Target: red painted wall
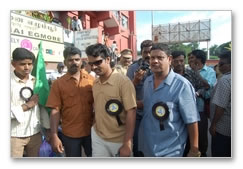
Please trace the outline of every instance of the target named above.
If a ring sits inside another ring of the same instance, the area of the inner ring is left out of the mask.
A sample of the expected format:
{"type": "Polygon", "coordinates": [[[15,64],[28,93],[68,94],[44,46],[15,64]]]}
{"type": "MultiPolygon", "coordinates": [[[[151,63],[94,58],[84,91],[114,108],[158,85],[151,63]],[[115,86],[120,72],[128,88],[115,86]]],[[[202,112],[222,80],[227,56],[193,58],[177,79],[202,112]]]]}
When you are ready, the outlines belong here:
{"type": "Polygon", "coordinates": [[[60,11],[59,14],[60,18],[59,19],[62,23],[62,25],[66,28],[68,28],[66,19],[68,15],[71,19],[74,16],[82,16],[82,20],[83,28],[86,29],[94,28],[98,28],[99,32],[99,36],[98,41],[99,43],[103,43],[102,40],[102,31],[109,34],[109,39],[108,44],[110,47],[114,40],[117,42],[117,46],[119,51],[120,51],[126,48],[130,48],[133,52],[134,54],[133,58],[135,59],[137,57],[136,40],[136,19],[135,21],[136,16],[135,11],[119,11],[120,23],[119,22],[114,16],[112,11],[60,11]],[[121,23],[122,19],[122,15],[126,16],[128,19],[128,28],[126,29],[122,27],[121,23]],[[112,19],[112,22],[117,26],[113,27],[107,27],[104,23],[105,20],[110,20],[108,19],[112,19]]]}

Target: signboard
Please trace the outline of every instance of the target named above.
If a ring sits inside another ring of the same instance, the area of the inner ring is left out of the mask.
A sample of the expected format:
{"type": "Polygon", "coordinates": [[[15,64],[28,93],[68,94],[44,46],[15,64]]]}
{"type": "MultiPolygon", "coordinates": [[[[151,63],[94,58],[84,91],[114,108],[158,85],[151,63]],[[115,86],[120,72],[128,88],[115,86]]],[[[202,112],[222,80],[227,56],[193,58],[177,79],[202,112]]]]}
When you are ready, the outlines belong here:
{"type": "Polygon", "coordinates": [[[74,44],[74,31],[68,30],[69,29],[64,29],[64,42],[72,44],[74,44]]]}
{"type": "Polygon", "coordinates": [[[98,28],[93,28],[95,29],[88,29],[81,31],[75,31],[74,39],[74,43],[75,47],[79,48],[81,50],[82,54],[82,58],[86,58],[87,57],[85,51],[86,48],[90,45],[94,44],[98,42],[98,28]]]}
{"type": "Polygon", "coordinates": [[[48,62],[61,62],[64,60],[63,55],[64,46],[63,29],[62,27],[54,24],[47,23],[47,22],[36,19],[26,16],[11,12],[11,56],[13,51],[13,50],[18,47],[22,47],[27,49],[34,53],[37,58],[37,56],[39,48],[38,46],[40,42],[41,40],[42,42],[44,60],[48,62]]]}
{"type": "MultiPolygon", "coordinates": [[[[63,62],[64,58],[63,56],[64,44],[55,43],[46,41],[42,41],[43,54],[44,58],[45,61],[54,62],[63,62]]],[[[19,36],[11,35],[11,56],[13,51],[13,50],[18,47],[22,47],[27,49],[34,53],[37,58],[37,56],[39,48],[38,46],[41,40],[33,39],[19,36]]]]}
{"type": "Polygon", "coordinates": [[[210,41],[211,37],[211,29],[210,20],[198,20],[200,21],[183,23],[169,24],[163,25],[153,26],[153,31],[152,33],[153,37],[153,41],[157,42],[166,43],[184,43],[195,42],[206,41],[210,41]]]}
{"type": "Polygon", "coordinates": [[[63,43],[64,42],[63,37],[63,28],[60,26],[52,24],[36,19],[18,14],[11,12],[11,35],[23,36],[29,38],[38,39],[53,42],[59,43],[63,43]]]}

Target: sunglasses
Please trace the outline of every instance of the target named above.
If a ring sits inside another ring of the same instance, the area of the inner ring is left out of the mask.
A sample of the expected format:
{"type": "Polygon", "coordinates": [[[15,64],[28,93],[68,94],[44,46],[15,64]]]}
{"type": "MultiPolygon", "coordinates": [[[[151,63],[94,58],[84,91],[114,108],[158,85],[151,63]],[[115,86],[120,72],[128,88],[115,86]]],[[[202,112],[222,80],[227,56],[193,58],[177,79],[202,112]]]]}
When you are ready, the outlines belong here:
{"type": "Polygon", "coordinates": [[[92,65],[98,66],[102,63],[104,59],[99,60],[94,62],[89,62],[87,63],[91,66],[94,66],[92,65]]]}

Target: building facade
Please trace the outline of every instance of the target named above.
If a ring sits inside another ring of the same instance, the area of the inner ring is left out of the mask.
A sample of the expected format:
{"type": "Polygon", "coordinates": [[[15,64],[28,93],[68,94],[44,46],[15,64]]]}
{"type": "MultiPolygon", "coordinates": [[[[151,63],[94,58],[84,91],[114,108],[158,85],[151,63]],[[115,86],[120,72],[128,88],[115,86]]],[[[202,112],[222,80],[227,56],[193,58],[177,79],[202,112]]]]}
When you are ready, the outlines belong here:
{"type": "MultiPolygon", "coordinates": [[[[96,42],[105,44],[112,49],[114,41],[118,52],[122,51],[123,49],[128,48],[133,51],[133,59],[136,59],[137,55],[136,42],[136,16],[135,11],[17,11],[17,13],[24,16],[25,15],[30,18],[32,17],[33,19],[40,20],[49,24],[58,26],[57,28],[61,27],[63,30],[63,43],[58,42],[59,46],[64,45],[58,49],[62,50],[68,46],[75,46],[81,49],[83,55],[86,47],[91,44],[96,42]],[[72,19],[74,15],[78,19],[81,15],[81,20],[83,31],[72,31],[71,29],[72,19]],[[88,34],[93,31],[92,35],[88,34]],[[79,45],[77,43],[79,39],[79,45]]],[[[61,56],[57,56],[58,59],[47,59],[46,64],[46,69],[56,69],[56,64],[62,60],[61,56]]],[[[13,34],[15,30],[11,30],[11,37],[13,34]]],[[[15,22],[14,21],[11,16],[11,22],[15,22]]],[[[14,46],[11,41],[11,47],[14,46]]],[[[84,60],[86,57],[84,54],[83,56],[84,60]]],[[[32,37],[26,37],[30,39],[32,37]]],[[[55,52],[52,53],[55,55],[55,52]]],[[[56,56],[51,57],[55,58],[56,56]]],[[[45,52],[44,55],[45,58],[45,52]]]]}

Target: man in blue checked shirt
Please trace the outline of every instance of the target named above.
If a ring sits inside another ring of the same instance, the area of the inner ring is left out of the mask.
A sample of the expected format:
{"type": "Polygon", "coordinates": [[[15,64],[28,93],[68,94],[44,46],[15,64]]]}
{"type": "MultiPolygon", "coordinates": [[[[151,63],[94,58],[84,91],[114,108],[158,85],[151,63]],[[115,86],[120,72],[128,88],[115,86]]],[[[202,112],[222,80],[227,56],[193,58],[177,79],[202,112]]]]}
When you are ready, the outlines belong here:
{"type": "Polygon", "coordinates": [[[196,104],[195,92],[190,82],[180,75],[176,73],[174,73],[170,66],[172,59],[167,45],[159,43],[152,45],[150,53],[150,66],[153,74],[146,79],[144,85],[144,98],[143,102],[144,106],[144,115],[139,128],[139,149],[145,157],[182,157],[183,155],[187,137],[189,134],[190,144],[190,150],[187,156],[194,157],[199,157],[200,153],[198,149],[198,122],[200,119],[196,104]]]}

